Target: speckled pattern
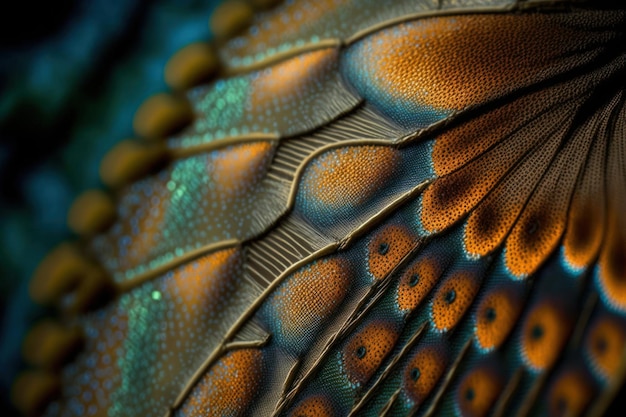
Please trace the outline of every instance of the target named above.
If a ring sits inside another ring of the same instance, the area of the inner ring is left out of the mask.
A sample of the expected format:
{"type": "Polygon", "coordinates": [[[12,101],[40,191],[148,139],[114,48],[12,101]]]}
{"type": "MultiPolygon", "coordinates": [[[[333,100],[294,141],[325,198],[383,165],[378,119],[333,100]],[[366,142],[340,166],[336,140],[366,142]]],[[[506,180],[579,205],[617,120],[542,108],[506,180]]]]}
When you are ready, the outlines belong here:
{"type": "Polygon", "coordinates": [[[117,223],[88,242],[88,249],[115,279],[121,294],[102,309],[69,320],[84,328],[89,340],[75,361],[62,370],[63,395],[49,406],[46,415],[168,416],[323,415],[509,415],[521,409],[531,415],[577,415],[602,402],[614,383],[621,383],[626,334],[626,86],[625,11],[562,4],[564,8],[520,8],[503,1],[401,1],[391,7],[367,1],[290,1],[257,15],[245,33],[226,42],[219,52],[228,75],[187,92],[196,116],[191,125],[166,141],[170,148],[193,150],[191,155],[176,157],[167,167],[120,190],[117,223]]]}

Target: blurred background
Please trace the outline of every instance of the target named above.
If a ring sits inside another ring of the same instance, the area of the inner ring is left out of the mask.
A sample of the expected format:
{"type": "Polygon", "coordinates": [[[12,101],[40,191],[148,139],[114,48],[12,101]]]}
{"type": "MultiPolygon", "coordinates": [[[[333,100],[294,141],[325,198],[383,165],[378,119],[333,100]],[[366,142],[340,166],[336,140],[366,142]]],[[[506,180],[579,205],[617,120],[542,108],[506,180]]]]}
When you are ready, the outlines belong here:
{"type": "Polygon", "coordinates": [[[209,39],[208,19],[218,0],[58,0],[54,2],[21,0],[0,11],[0,394],[0,408],[3,416],[17,415],[9,403],[9,390],[16,373],[24,366],[20,357],[20,345],[25,332],[34,321],[46,314],[44,309],[33,304],[28,297],[28,281],[38,263],[54,245],[71,236],[65,222],[66,213],[74,197],[84,190],[100,186],[98,168],[101,158],[115,143],[132,135],[131,125],[134,111],[147,96],[166,89],[163,79],[163,68],[169,56],[189,42],[209,39]]]}

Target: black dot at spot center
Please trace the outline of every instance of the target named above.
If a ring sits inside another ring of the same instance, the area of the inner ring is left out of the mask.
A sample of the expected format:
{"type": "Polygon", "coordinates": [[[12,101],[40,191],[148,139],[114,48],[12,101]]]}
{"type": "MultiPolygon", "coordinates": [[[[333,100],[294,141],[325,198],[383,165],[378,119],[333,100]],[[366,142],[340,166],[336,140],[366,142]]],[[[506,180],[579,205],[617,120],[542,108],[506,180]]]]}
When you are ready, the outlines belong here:
{"type": "Polygon", "coordinates": [[[454,289],[452,289],[445,293],[445,300],[448,304],[452,304],[455,301],[456,297],[456,293],[454,289]]]}
{"type": "Polygon", "coordinates": [[[385,242],[381,243],[380,243],[378,247],[378,253],[383,256],[387,254],[389,250],[389,244],[385,242]]]}
{"type": "Polygon", "coordinates": [[[543,337],[544,331],[543,327],[539,324],[537,324],[533,326],[531,330],[531,337],[536,340],[540,339],[543,337]]]}
{"type": "Polygon", "coordinates": [[[602,354],[605,353],[608,347],[608,344],[605,338],[603,337],[599,337],[596,341],[596,348],[598,352],[598,353],[602,354]]]}
{"type": "Polygon", "coordinates": [[[365,346],[361,346],[357,348],[356,353],[358,359],[362,359],[364,358],[366,354],[366,350],[365,346]]]}
{"type": "Polygon", "coordinates": [[[419,281],[419,276],[416,274],[412,274],[409,280],[409,286],[414,287],[419,281]]]}
{"type": "Polygon", "coordinates": [[[410,373],[410,376],[413,381],[417,381],[421,375],[419,368],[413,368],[410,373]]]}

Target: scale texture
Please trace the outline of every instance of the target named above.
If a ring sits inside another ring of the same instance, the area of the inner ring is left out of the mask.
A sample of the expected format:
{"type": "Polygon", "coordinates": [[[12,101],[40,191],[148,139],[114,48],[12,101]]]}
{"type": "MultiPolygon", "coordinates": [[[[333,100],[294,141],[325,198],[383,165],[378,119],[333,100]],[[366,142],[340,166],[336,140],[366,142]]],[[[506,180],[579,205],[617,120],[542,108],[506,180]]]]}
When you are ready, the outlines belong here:
{"type": "Polygon", "coordinates": [[[623,380],[626,330],[626,11],[605,3],[474,0],[329,1],[292,0],[254,16],[252,25],[217,50],[227,75],[185,92],[194,114],[194,122],[164,142],[176,158],[164,168],[119,190],[115,224],[87,242],[83,248],[112,278],[119,295],[103,307],[66,320],[80,327],[86,338],[82,351],[62,371],[62,396],[47,407],[46,416],[345,416],[349,415],[576,416],[601,412],[623,380]]]}

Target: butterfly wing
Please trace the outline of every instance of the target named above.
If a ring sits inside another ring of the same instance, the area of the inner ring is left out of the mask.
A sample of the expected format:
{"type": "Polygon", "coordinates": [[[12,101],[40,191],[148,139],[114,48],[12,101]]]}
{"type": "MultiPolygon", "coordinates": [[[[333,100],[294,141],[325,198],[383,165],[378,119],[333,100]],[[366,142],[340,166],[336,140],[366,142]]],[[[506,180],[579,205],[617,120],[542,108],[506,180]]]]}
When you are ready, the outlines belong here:
{"type": "MultiPolygon", "coordinates": [[[[104,307],[69,319],[85,333],[85,348],[61,373],[62,397],[47,408],[48,415],[426,415],[455,413],[463,416],[548,414],[555,415],[601,412],[622,377],[626,327],[626,223],[626,137],[624,11],[607,6],[596,8],[562,2],[551,8],[540,2],[370,2],[290,2],[256,16],[250,28],[218,49],[224,76],[186,93],[192,122],[180,132],[138,151],[141,167],[167,156],[166,167],[118,190],[117,219],[110,228],[87,241],[71,277],[102,269],[117,296],[104,307]]],[[[70,256],[61,254],[47,264],[35,282],[46,296],[70,280],[66,269],[49,278],[70,256]]],[[[113,170],[113,178],[132,179],[130,174],[113,170]]],[[[87,294],[85,279],[73,286],[87,294]]]]}

